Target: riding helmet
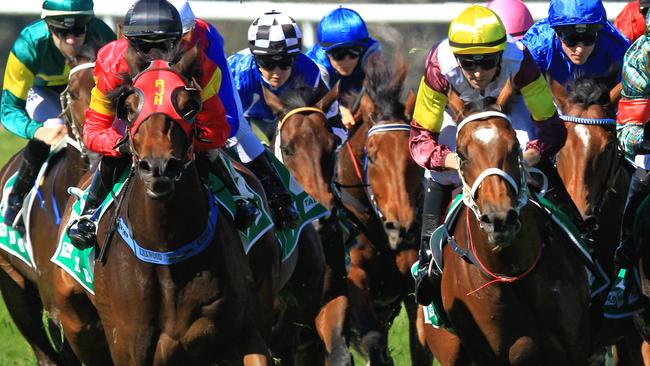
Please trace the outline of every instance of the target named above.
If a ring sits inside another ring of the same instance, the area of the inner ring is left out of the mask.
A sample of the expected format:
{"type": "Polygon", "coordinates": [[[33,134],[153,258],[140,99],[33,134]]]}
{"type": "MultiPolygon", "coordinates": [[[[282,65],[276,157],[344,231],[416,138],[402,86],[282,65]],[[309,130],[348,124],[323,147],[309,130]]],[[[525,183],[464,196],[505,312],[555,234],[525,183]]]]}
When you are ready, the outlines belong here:
{"type": "Polygon", "coordinates": [[[347,8],[339,7],[323,17],[319,23],[317,35],[320,47],[325,51],[339,47],[354,46],[367,46],[369,39],[369,34],[365,22],[358,13],[353,10],[347,8]]]}
{"type": "Polygon", "coordinates": [[[533,17],[524,2],[520,0],[493,0],[488,3],[487,7],[495,12],[499,16],[503,23],[508,34],[517,39],[521,40],[526,32],[534,23],[533,17]]]}
{"type": "Polygon", "coordinates": [[[42,5],[42,10],[41,17],[51,26],[59,28],[69,29],[84,26],[91,20],[94,14],[93,9],[93,0],[45,0],[42,5]]]}
{"type": "Polygon", "coordinates": [[[183,29],[183,33],[186,33],[193,29],[195,25],[195,16],[189,4],[188,0],[169,0],[170,3],[176,8],[180,15],[181,20],[183,29]]]}
{"type": "Polygon", "coordinates": [[[483,6],[475,5],[471,5],[462,12],[455,18],[451,22],[448,34],[449,43],[451,50],[454,54],[483,54],[501,52],[506,48],[507,41],[505,28],[501,20],[495,12],[483,6]]]}
{"type": "Polygon", "coordinates": [[[124,35],[128,38],[163,39],[179,39],[182,35],[183,29],[179,13],[174,6],[165,0],[137,0],[128,11],[124,19],[124,35]]]}
{"type": "Polygon", "coordinates": [[[249,47],[252,53],[256,55],[266,55],[289,54],[300,53],[301,49],[302,35],[300,30],[294,19],[282,13],[271,11],[254,20],[248,30],[248,37],[249,47]]]}

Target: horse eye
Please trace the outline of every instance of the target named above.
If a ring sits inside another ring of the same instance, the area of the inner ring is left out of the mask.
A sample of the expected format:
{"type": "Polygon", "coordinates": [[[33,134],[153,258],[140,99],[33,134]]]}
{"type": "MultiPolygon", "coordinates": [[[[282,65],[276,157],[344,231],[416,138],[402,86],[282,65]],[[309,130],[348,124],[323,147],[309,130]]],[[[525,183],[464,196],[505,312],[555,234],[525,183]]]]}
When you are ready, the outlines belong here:
{"type": "Polygon", "coordinates": [[[367,158],[369,163],[371,164],[375,164],[376,160],[376,158],[374,154],[369,154],[371,153],[367,154],[367,158]]]}
{"type": "Polygon", "coordinates": [[[290,147],[286,146],[281,146],[280,149],[284,156],[290,157],[294,155],[294,153],[292,149],[290,147]]]}

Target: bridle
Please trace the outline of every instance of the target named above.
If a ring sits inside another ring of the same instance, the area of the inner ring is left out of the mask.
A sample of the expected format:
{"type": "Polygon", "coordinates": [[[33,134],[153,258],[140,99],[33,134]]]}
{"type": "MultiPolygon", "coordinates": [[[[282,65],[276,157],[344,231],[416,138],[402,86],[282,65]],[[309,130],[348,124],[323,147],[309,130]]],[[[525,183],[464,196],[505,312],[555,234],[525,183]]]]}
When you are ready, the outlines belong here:
{"type": "MultiPolygon", "coordinates": [[[[81,156],[84,161],[88,161],[88,156],[87,149],[83,142],[82,132],[80,131],[78,122],[75,118],[71,108],[72,99],[69,92],[69,83],[60,95],[61,111],[62,109],[61,116],[65,117],[66,122],[69,126],[74,138],[72,138],[66,135],[66,143],[72,146],[79,151],[81,156]]],[[[74,74],[83,70],[95,68],[95,62],[86,62],[78,65],[72,68],[69,73],[69,78],[74,74]]]]}
{"type": "MultiPolygon", "coordinates": [[[[274,147],[274,155],[284,163],[284,156],[282,150],[281,141],[281,134],[282,128],[289,118],[295,115],[300,114],[316,113],[322,115],[326,121],[327,117],[324,111],[319,108],[315,107],[299,107],[289,111],[289,112],[285,114],[278,124],[276,131],[274,147]]],[[[331,131],[331,127],[325,122],[325,127],[331,131]]]]}
{"type": "MultiPolygon", "coordinates": [[[[466,182],[462,169],[462,159],[458,156],[458,174],[463,186],[462,193],[462,198],[464,203],[474,214],[481,226],[482,224],[481,218],[482,214],[478,205],[475,200],[476,193],[480,186],[487,177],[492,176],[498,176],[505,180],[508,185],[513,189],[517,197],[517,203],[514,209],[518,215],[522,207],[527,204],[529,197],[527,185],[527,176],[528,170],[525,165],[521,148],[519,148],[518,161],[521,173],[518,185],[513,177],[503,170],[499,168],[488,168],[482,171],[471,186],[466,182]]],[[[484,111],[469,116],[464,119],[458,124],[457,131],[457,137],[463,127],[472,122],[492,117],[503,118],[511,124],[510,118],[503,113],[496,111],[484,111]]]]}

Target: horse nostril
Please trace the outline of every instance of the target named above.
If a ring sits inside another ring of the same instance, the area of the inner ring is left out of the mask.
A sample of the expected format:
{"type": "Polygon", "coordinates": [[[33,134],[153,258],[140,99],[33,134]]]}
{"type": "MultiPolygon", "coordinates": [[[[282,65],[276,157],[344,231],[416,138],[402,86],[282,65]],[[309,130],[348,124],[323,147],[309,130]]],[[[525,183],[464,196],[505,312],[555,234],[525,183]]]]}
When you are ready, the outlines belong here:
{"type": "Polygon", "coordinates": [[[163,171],[163,175],[169,177],[175,177],[179,175],[181,171],[183,166],[182,167],[183,163],[178,159],[174,158],[170,158],[164,165],[163,171]]]}
{"type": "Polygon", "coordinates": [[[485,224],[490,224],[492,223],[492,219],[491,215],[486,214],[482,214],[480,218],[480,221],[485,224]]]}
{"type": "Polygon", "coordinates": [[[391,221],[384,223],[384,225],[385,229],[390,230],[395,230],[397,227],[396,223],[395,223],[391,221]]]}
{"type": "Polygon", "coordinates": [[[506,216],[506,225],[511,226],[516,224],[518,219],[518,215],[516,211],[513,209],[509,209],[506,216]]]}
{"type": "Polygon", "coordinates": [[[151,166],[148,160],[146,158],[141,160],[140,161],[138,165],[139,170],[147,172],[151,172],[151,166]]]}

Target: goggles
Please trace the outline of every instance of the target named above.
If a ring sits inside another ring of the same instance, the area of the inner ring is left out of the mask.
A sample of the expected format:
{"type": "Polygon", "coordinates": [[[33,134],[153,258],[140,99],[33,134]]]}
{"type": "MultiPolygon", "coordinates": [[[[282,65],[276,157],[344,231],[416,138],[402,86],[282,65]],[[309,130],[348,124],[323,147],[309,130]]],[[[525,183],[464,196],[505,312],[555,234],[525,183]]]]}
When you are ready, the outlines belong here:
{"type": "Polygon", "coordinates": [[[585,32],[581,33],[575,32],[557,32],[558,36],[565,45],[569,47],[573,47],[580,43],[581,43],[585,46],[591,46],[595,44],[597,39],[597,32],[585,32]]]}
{"type": "Polygon", "coordinates": [[[267,70],[271,71],[278,67],[282,70],[287,70],[292,67],[296,57],[289,55],[264,55],[262,56],[255,56],[255,60],[258,66],[267,70]]]}
{"type": "Polygon", "coordinates": [[[488,54],[466,55],[457,55],[456,57],[461,68],[467,71],[474,71],[480,68],[484,70],[490,70],[498,66],[501,60],[501,53],[497,53],[493,54],[488,54]]]}
{"type": "Polygon", "coordinates": [[[338,47],[328,51],[327,50],[327,54],[335,60],[340,61],[347,57],[352,59],[356,59],[360,57],[364,50],[364,47],[338,47]]]}
{"type": "Polygon", "coordinates": [[[158,38],[154,39],[129,37],[128,40],[129,44],[133,46],[136,50],[146,55],[153,49],[157,49],[163,52],[169,52],[174,49],[177,42],[177,38],[158,38]]]}
{"type": "Polygon", "coordinates": [[[87,31],[87,25],[81,25],[70,28],[63,28],[57,27],[50,25],[49,27],[50,31],[54,34],[59,38],[64,38],[70,35],[73,36],[78,37],[85,34],[87,31]]]}

